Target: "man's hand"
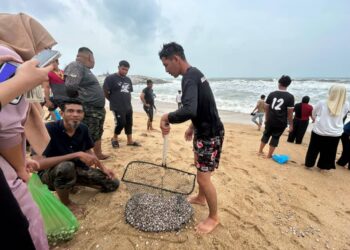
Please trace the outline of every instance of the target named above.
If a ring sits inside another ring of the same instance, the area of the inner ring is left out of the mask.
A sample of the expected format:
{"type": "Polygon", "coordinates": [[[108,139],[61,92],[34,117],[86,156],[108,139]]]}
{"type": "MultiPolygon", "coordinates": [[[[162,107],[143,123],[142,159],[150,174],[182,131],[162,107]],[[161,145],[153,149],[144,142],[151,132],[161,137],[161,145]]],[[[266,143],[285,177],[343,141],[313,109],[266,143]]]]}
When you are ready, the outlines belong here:
{"type": "Polygon", "coordinates": [[[45,106],[48,108],[54,108],[54,105],[48,98],[45,103],[45,106]]]}
{"type": "Polygon", "coordinates": [[[97,157],[94,155],[83,152],[78,152],[77,159],[78,157],[80,161],[81,161],[88,166],[96,165],[96,161],[98,161],[97,157]]]}
{"type": "Polygon", "coordinates": [[[169,134],[170,132],[170,125],[168,119],[168,114],[164,114],[161,118],[160,123],[160,128],[162,132],[163,136],[169,134]]]}
{"type": "Polygon", "coordinates": [[[27,158],[25,163],[26,165],[26,169],[28,172],[32,172],[39,171],[40,169],[40,165],[38,161],[28,158],[27,158]]]}
{"type": "Polygon", "coordinates": [[[186,141],[191,141],[192,139],[194,130],[192,126],[191,126],[185,131],[185,135],[184,136],[186,141]]]}
{"type": "Polygon", "coordinates": [[[102,172],[106,174],[109,179],[114,179],[115,175],[113,171],[112,170],[107,168],[97,159],[96,160],[94,163],[94,165],[102,171],[102,172]]]}

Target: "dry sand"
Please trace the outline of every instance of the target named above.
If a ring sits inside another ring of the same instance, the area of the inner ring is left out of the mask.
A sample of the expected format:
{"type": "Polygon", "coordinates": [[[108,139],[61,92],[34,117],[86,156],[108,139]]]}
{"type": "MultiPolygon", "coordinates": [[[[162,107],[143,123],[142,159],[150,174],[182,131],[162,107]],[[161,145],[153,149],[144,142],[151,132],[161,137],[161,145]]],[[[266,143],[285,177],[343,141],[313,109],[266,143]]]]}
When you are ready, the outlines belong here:
{"type": "MultiPolygon", "coordinates": [[[[306,170],[303,165],[309,139],[307,134],[303,145],[297,145],[286,143],[286,133],[281,137],[281,141],[276,153],[287,154],[292,158],[287,164],[280,165],[272,160],[264,159],[256,155],[259,146],[261,134],[254,125],[225,123],[226,133],[220,165],[212,178],[217,189],[219,213],[221,222],[215,231],[208,235],[197,235],[193,227],[202,219],[207,216],[208,208],[194,205],[195,214],[192,221],[180,232],[162,233],[145,233],[136,230],[125,222],[124,213],[125,205],[130,196],[124,182],[116,192],[107,194],[99,193],[93,189],[83,188],[72,198],[86,209],[86,214],[79,219],[81,227],[72,240],[54,247],[54,249],[228,249],[350,249],[350,197],[349,193],[350,171],[341,167],[330,173],[322,173],[316,169],[306,170]]],[[[126,147],[126,136],[122,133],[120,148],[112,149],[110,142],[114,126],[111,114],[108,110],[103,139],[103,152],[113,156],[103,163],[113,170],[120,179],[128,162],[140,160],[161,164],[162,137],[160,132],[146,132],[146,115],[142,113],[134,113],[134,138],[141,143],[142,147],[126,147]]],[[[168,165],[174,167],[195,173],[195,168],[191,165],[193,158],[191,143],[184,140],[183,135],[188,124],[173,125],[169,140],[168,165]]],[[[155,119],[155,128],[159,127],[159,112],[155,119]]]]}

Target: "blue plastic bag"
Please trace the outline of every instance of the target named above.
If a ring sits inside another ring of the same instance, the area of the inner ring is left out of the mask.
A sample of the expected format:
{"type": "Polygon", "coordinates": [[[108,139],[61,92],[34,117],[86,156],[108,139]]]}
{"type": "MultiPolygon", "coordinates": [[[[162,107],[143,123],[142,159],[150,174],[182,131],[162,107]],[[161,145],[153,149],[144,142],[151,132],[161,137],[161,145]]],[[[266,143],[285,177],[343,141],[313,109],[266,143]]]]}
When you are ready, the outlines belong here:
{"type": "Polygon", "coordinates": [[[288,162],[289,158],[290,157],[286,155],[282,155],[274,154],[273,156],[272,154],[272,159],[278,163],[280,164],[284,164],[284,163],[288,162]]]}

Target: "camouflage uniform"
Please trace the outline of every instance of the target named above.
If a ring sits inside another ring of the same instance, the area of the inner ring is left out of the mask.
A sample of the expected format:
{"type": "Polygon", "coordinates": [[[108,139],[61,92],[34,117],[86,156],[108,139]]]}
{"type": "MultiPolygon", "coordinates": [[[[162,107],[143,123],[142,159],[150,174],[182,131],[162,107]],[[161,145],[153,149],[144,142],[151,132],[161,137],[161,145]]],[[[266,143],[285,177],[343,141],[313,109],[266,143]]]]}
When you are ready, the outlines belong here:
{"type": "Polygon", "coordinates": [[[95,187],[100,188],[101,192],[111,192],[116,190],[119,185],[119,181],[116,179],[109,179],[108,176],[99,169],[96,168],[75,166],[75,163],[72,161],[64,161],[53,167],[43,171],[40,176],[43,183],[47,184],[50,190],[61,189],[70,189],[76,185],[95,187]]]}
{"type": "Polygon", "coordinates": [[[89,106],[84,106],[84,114],[85,112],[84,118],[82,122],[88,126],[91,137],[94,142],[101,139],[102,138],[103,130],[103,126],[105,119],[105,115],[106,113],[105,108],[101,108],[89,106]]]}

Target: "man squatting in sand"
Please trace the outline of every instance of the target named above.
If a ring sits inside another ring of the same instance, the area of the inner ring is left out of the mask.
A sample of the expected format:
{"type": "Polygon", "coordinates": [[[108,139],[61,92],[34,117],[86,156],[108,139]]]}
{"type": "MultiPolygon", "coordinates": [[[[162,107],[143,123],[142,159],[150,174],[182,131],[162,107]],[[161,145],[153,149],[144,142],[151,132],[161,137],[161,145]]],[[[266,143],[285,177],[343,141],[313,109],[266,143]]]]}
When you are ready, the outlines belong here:
{"type": "Polygon", "coordinates": [[[263,150],[265,146],[268,142],[271,136],[269,151],[266,158],[271,158],[273,153],[275,149],[278,145],[280,136],[282,135],[289,122],[289,132],[293,132],[293,116],[294,100],[294,96],[287,91],[287,89],[291,82],[291,77],[283,75],[278,82],[278,90],[274,91],[269,94],[265,103],[265,130],[264,130],[258,154],[263,155],[263,150]]]}
{"type": "Polygon", "coordinates": [[[40,164],[40,168],[34,169],[33,170],[39,171],[39,175],[43,183],[47,184],[50,190],[55,190],[62,203],[70,207],[73,212],[78,212],[80,209],[69,198],[69,191],[76,185],[88,186],[99,189],[102,192],[111,192],[116,190],[119,186],[119,182],[114,176],[113,172],[102,164],[91,150],[94,145],[89,133],[87,126],[81,122],[84,116],[84,111],[81,102],[77,100],[67,100],[63,103],[61,114],[63,119],[58,121],[45,124],[51,138],[50,142],[43,154],[44,157],[34,155],[33,158],[37,160],[40,164]]]}
{"type": "Polygon", "coordinates": [[[188,142],[193,136],[193,147],[196,159],[197,175],[197,181],[199,185],[199,191],[198,195],[189,198],[189,202],[196,204],[205,205],[206,201],[209,208],[209,216],[196,226],[196,231],[200,233],[209,233],[216,228],[219,223],[217,204],[217,196],[215,187],[211,181],[211,174],[218,167],[221,153],[224,136],[224,127],[219,117],[214,97],[208,82],[204,75],[198,69],[191,66],[187,61],[182,46],[174,42],[170,43],[164,44],[162,49],[158,54],[167,72],[175,78],[182,74],[182,102],[183,106],[177,110],[163,115],[160,122],[160,127],[164,136],[170,133],[170,127],[169,123],[181,123],[191,119],[192,122],[185,133],[185,138],[188,142]]]}

